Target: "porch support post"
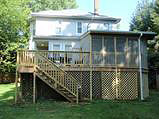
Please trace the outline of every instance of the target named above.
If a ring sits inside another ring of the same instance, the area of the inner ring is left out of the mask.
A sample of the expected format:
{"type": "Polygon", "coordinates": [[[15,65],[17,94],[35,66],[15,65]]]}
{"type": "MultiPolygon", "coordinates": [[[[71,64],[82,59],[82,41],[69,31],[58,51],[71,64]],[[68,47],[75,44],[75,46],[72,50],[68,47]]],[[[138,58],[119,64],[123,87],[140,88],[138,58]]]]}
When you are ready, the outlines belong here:
{"type": "Polygon", "coordinates": [[[141,38],[143,34],[141,32],[139,39],[138,37],[138,42],[139,48],[138,46],[139,58],[139,66],[140,80],[140,96],[141,100],[144,100],[143,91],[143,81],[142,70],[142,66],[141,59],[142,61],[141,52],[141,38]]]}
{"type": "Polygon", "coordinates": [[[34,71],[33,76],[33,102],[35,105],[36,99],[36,76],[34,71]]]}
{"type": "Polygon", "coordinates": [[[118,90],[119,86],[118,88],[118,81],[119,75],[118,70],[117,57],[117,50],[116,45],[117,45],[116,41],[116,37],[114,37],[114,42],[115,56],[115,75],[116,73],[115,82],[115,90],[116,94],[115,95],[116,99],[118,99],[118,94],[119,96],[118,92],[119,88],[118,90]]]}
{"type": "Polygon", "coordinates": [[[93,73],[92,68],[93,68],[92,65],[92,37],[90,35],[90,101],[92,101],[92,71],[93,73]]]}
{"type": "Polygon", "coordinates": [[[18,73],[16,69],[16,75],[15,84],[16,88],[15,91],[15,103],[17,103],[18,99],[18,73]]]}
{"type": "Polygon", "coordinates": [[[15,84],[16,89],[15,90],[15,103],[17,103],[18,99],[18,70],[19,66],[18,68],[19,64],[19,50],[17,53],[16,62],[17,68],[16,66],[16,71],[15,84]]]}

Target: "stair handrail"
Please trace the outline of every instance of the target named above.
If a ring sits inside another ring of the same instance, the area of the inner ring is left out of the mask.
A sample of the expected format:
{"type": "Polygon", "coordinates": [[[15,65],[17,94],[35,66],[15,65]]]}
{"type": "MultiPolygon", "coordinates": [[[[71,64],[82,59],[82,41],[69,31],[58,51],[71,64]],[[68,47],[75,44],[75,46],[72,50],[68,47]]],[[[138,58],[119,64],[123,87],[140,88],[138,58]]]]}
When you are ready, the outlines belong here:
{"type": "MultiPolygon", "coordinates": [[[[57,67],[55,68],[59,70],[63,72],[61,73],[63,73],[69,77],[70,79],[71,77],[70,81],[71,79],[74,83],[76,87],[75,92],[76,90],[76,93],[71,90],[66,86],[62,84],[57,80],[55,81],[59,82],[57,83],[63,86],[64,87],[66,88],[64,89],[70,90],[68,91],[77,97],[78,95],[78,89],[79,85],[77,81],[78,80],[76,80],[70,75],[66,72],[60,68],[54,63],[50,61],[50,60],[45,57],[41,56],[37,51],[35,54],[40,56],[41,58],[45,58],[44,59],[55,67],[57,67]]],[[[34,57],[36,58],[35,62],[35,66],[36,64],[38,67],[37,61],[36,61],[38,57],[39,56],[34,57]]],[[[47,74],[48,74],[48,73],[47,72],[47,74]]]]}
{"type": "MultiPolygon", "coordinates": [[[[75,79],[74,78],[74,77],[66,72],[61,68],[57,66],[58,65],[54,63],[44,56],[42,57],[44,58],[49,62],[53,64],[55,67],[56,65],[56,69],[57,68],[63,72],[64,73],[70,76],[72,79],[73,80],[78,83],[80,83],[75,79]]],[[[41,56],[41,55],[40,54],[40,56],[41,56]]]]}

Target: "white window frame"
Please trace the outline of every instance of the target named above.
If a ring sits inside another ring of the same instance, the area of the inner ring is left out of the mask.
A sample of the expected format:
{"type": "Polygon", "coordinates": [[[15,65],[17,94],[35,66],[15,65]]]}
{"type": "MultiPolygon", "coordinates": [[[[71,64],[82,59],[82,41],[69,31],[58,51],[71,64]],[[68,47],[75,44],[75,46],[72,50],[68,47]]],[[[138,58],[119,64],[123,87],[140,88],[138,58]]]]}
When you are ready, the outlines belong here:
{"type": "Polygon", "coordinates": [[[76,24],[76,32],[77,34],[81,34],[83,31],[83,25],[81,21],[77,21],[76,24]],[[79,23],[81,23],[81,33],[78,32],[78,27],[79,29],[78,24],[79,23]]]}
{"type": "Polygon", "coordinates": [[[111,22],[110,24],[109,22],[108,26],[108,30],[112,30],[113,27],[111,22]]]}
{"type": "Polygon", "coordinates": [[[32,35],[35,36],[36,34],[36,22],[33,22],[32,27],[32,35]]]}
{"type": "Polygon", "coordinates": [[[106,30],[109,30],[109,23],[104,23],[104,26],[106,30]]]}
{"type": "Polygon", "coordinates": [[[62,21],[60,20],[59,19],[56,27],[56,33],[57,35],[61,35],[62,31],[62,21]]]}

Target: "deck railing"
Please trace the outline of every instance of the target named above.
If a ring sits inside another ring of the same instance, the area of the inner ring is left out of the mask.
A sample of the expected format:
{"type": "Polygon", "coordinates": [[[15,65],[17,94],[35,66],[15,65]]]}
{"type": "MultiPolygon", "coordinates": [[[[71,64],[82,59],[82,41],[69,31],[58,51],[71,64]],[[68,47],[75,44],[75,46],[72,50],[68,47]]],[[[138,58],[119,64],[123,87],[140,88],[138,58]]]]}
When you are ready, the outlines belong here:
{"type": "Polygon", "coordinates": [[[51,61],[57,64],[70,65],[88,65],[90,62],[89,63],[90,59],[90,54],[89,52],[85,52],[71,51],[39,51],[40,55],[41,55],[47,58],[51,61]]]}
{"type": "Polygon", "coordinates": [[[25,66],[33,66],[35,63],[35,55],[36,51],[30,51],[20,50],[22,51],[18,51],[17,54],[17,64],[19,64],[25,66]]]}
{"type": "Polygon", "coordinates": [[[56,64],[63,65],[89,65],[90,57],[90,53],[88,52],[84,52],[68,51],[33,51],[29,50],[27,51],[23,50],[18,52],[17,63],[22,65],[29,66],[34,65],[35,59],[35,54],[37,53],[41,55],[42,56],[43,56],[56,64]]]}
{"type": "Polygon", "coordinates": [[[54,63],[58,65],[66,66],[69,65],[74,66],[81,65],[85,65],[89,66],[91,62],[93,64],[91,65],[97,66],[114,67],[119,66],[117,67],[132,68],[138,68],[138,54],[116,53],[118,54],[108,52],[104,54],[99,52],[92,52],[91,57],[90,59],[90,52],[69,51],[34,51],[26,50],[28,51],[23,50],[18,52],[17,63],[22,65],[29,66],[34,65],[35,58],[35,54],[37,53],[53,62],[54,63]]]}

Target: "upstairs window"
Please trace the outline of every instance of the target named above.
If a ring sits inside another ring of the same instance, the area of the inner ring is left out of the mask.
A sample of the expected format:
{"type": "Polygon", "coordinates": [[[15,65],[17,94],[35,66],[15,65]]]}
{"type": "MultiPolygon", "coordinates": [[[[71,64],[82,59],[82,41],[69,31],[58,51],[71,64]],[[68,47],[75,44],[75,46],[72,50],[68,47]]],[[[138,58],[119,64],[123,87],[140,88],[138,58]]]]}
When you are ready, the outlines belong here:
{"type": "Polygon", "coordinates": [[[61,27],[56,27],[56,34],[61,34],[61,27]]]}
{"type": "Polygon", "coordinates": [[[104,23],[105,29],[108,30],[112,30],[112,23],[104,23]]]}
{"type": "Polygon", "coordinates": [[[104,23],[105,29],[108,30],[109,30],[109,24],[108,23],[104,23]]]}
{"type": "Polygon", "coordinates": [[[34,36],[35,34],[36,31],[35,30],[36,24],[34,22],[32,26],[32,32],[34,36]]]}
{"type": "Polygon", "coordinates": [[[62,30],[61,25],[61,21],[59,19],[56,29],[56,34],[61,34],[62,30]]]}
{"type": "Polygon", "coordinates": [[[77,33],[82,33],[82,23],[81,22],[77,22],[77,33]]]}
{"type": "Polygon", "coordinates": [[[112,23],[110,23],[108,29],[111,30],[112,30],[112,23]]]}

